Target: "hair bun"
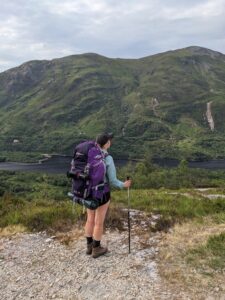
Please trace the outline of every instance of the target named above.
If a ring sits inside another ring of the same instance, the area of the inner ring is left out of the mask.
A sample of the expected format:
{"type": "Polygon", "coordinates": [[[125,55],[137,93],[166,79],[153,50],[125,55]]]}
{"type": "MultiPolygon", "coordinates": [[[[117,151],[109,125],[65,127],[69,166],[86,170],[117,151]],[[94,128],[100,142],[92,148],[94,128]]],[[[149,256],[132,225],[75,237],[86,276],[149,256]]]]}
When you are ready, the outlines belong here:
{"type": "Polygon", "coordinates": [[[114,133],[102,133],[104,134],[99,134],[96,139],[96,142],[102,147],[110,140],[112,139],[114,135],[112,134],[114,133]]]}

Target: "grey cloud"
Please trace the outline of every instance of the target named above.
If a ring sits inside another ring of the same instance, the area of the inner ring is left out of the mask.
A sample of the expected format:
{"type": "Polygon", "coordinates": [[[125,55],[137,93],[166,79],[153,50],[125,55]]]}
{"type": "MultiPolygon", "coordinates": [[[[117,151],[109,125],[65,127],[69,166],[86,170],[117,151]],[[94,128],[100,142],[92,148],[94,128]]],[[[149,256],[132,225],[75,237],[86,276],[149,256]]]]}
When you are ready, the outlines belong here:
{"type": "Polygon", "coordinates": [[[160,52],[192,45],[205,46],[212,49],[224,52],[225,0],[206,0],[202,1],[170,0],[166,1],[146,0],[126,0],[122,1],[116,0],[63,0],[41,0],[37,1],[31,0],[12,0],[7,2],[0,0],[0,45],[0,71],[31,59],[48,59],[77,53],[94,52],[111,57],[140,57],[160,52]]]}

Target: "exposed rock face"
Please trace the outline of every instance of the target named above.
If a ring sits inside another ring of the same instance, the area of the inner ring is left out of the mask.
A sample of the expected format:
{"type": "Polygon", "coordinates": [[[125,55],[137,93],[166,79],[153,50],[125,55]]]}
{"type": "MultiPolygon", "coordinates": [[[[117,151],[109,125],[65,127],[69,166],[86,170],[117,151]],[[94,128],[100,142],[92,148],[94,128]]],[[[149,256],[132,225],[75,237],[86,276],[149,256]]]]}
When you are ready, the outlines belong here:
{"type": "Polygon", "coordinates": [[[1,82],[2,86],[8,94],[9,95],[11,96],[21,92],[23,92],[29,88],[35,87],[36,84],[42,79],[42,75],[43,73],[47,68],[45,61],[33,61],[25,63],[19,67],[11,69],[11,70],[1,73],[1,82]]]}
{"type": "Polygon", "coordinates": [[[159,102],[158,102],[157,98],[152,98],[151,103],[153,111],[155,116],[158,117],[159,116],[157,110],[156,112],[156,107],[159,106],[159,102]]]}
{"type": "Polygon", "coordinates": [[[215,51],[214,51],[210,49],[204,48],[197,46],[191,46],[186,48],[188,49],[194,54],[202,55],[203,56],[207,55],[214,59],[219,58],[217,57],[221,57],[224,55],[219,52],[215,51]]]}
{"type": "Polygon", "coordinates": [[[207,107],[206,116],[209,126],[212,132],[213,130],[214,132],[214,121],[212,116],[211,107],[212,101],[211,101],[207,103],[207,107]]]}

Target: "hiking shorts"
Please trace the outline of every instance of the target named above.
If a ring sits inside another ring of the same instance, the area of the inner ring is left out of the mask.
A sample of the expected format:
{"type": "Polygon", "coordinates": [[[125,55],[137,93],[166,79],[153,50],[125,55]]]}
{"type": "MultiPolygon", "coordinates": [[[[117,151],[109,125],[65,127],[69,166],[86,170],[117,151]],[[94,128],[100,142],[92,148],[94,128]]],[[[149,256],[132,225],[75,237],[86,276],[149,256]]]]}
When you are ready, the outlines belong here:
{"type": "Polygon", "coordinates": [[[107,201],[108,203],[111,197],[110,192],[108,192],[103,195],[103,199],[98,201],[100,202],[99,206],[101,206],[107,203],[107,201]]]}

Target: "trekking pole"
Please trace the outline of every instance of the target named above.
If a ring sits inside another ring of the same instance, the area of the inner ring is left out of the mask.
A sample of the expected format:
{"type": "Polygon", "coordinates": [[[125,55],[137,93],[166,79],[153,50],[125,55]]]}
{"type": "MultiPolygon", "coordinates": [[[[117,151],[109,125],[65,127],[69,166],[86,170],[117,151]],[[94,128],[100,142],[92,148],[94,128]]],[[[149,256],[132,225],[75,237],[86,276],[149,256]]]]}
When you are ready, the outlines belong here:
{"type": "MultiPolygon", "coordinates": [[[[128,239],[129,251],[129,255],[131,251],[130,247],[131,237],[130,221],[130,190],[129,186],[127,190],[128,192],[128,239]]],[[[127,180],[131,179],[129,178],[131,177],[127,176],[127,180]]]]}

